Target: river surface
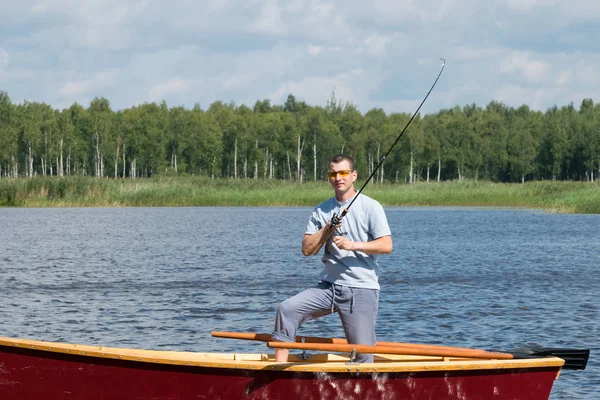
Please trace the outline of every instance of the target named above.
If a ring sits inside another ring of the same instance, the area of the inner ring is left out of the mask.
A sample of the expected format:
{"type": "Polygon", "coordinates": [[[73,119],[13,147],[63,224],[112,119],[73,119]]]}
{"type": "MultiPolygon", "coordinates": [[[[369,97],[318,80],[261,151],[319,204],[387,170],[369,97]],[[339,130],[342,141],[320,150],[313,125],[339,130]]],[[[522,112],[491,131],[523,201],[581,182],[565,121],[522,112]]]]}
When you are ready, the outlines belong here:
{"type": "MultiPolygon", "coordinates": [[[[269,352],[263,343],[211,338],[211,330],[271,332],[277,303],[316,283],[321,269],[319,258],[301,256],[300,243],[311,208],[57,208],[42,209],[0,208],[0,336],[121,347],[200,351],[269,352]]],[[[440,344],[507,351],[533,344],[549,347],[572,347],[593,349],[586,371],[563,371],[552,392],[551,399],[597,399],[600,388],[600,272],[600,215],[566,215],[527,210],[487,208],[417,208],[387,207],[386,211],[393,235],[394,253],[381,257],[380,282],[382,287],[377,332],[378,340],[440,344]]],[[[332,315],[305,324],[300,333],[309,336],[344,336],[338,316],[332,315]]]]}

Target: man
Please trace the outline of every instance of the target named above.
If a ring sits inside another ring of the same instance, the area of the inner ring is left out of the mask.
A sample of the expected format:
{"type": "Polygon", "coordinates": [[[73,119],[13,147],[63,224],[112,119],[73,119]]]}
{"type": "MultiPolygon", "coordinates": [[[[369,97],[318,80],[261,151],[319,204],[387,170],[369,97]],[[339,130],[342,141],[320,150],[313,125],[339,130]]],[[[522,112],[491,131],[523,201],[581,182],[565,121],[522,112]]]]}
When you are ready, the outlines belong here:
{"type": "MultiPolygon", "coordinates": [[[[272,339],[276,341],[294,342],[297,330],[304,322],[338,311],[348,343],[370,345],[376,345],[375,329],[379,297],[378,269],[377,254],[389,254],[392,250],[392,241],[391,234],[383,208],[377,201],[362,194],[354,200],[348,212],[337,226],[334,233],[327,241],[323,256],[324,268],[321,274],[321,280],[316,287],[304,291],[282,302],[278,307],[272,339]]],[[[357,194],[354,184],[358,176],[351,156],[339,154],[333,157],[330,162],[328,177],[336,195],[317,206],[310,217],[302,243],[302,253],[306,256],[313,254],[327,233],[332,217],[340,214],[352,201],[357,194]]],[[[276,349],[276,361],[283,362],[287,361],[289,353],[288,349],[276,349]]],[[[356,361],[363,362],[373,362],[373,356],[369,354],[358,354],[356,361]]]]}

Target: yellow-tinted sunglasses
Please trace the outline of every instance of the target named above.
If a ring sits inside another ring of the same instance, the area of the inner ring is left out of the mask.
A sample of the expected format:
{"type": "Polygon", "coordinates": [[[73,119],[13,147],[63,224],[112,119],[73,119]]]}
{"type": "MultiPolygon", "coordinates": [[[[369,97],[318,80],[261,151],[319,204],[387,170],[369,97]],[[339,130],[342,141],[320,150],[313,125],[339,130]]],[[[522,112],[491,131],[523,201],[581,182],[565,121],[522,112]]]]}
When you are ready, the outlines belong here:
{"type": "Polygon", "coordinates": [[[352,170],[347,169],[347,170],[334,171],[330,171],[328,172],[328,176],[330,180],[334,180],[339,173],[340,178],[344,178],[350,175],[352,171],[352,170]]]}

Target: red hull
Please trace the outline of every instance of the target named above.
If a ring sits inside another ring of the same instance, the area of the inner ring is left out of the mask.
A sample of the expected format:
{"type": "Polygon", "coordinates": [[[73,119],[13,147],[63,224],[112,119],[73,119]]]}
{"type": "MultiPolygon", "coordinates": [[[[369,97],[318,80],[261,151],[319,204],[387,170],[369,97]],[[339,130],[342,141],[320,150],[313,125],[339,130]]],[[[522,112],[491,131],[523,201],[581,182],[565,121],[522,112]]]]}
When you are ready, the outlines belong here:
{"type": "Polygon", "coordinates": [[[490,370],[440,371],[433,372],[337,373],[300,372],[268,370],[256,370],[159,364],[74,355],[0,346],[0,400],[108,399],[169,399],[178,400],[195,399],[320,399],[417,399],[500,399],[547,400],[560,367],[525,368],[490,370]]]}

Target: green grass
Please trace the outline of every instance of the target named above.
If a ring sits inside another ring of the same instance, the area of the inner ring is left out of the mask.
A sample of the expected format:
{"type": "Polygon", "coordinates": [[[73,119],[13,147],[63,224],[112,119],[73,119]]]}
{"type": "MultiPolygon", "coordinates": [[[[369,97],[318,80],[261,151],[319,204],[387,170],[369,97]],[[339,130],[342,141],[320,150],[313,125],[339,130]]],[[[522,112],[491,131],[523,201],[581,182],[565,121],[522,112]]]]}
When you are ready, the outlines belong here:
{"type": "MultiPolygon", "coordinates": [[[[309,182],[301,184],[278,180],[238,180],[183,176],[179,177],[159,177],[147,179],[103,179],[88,177],[39,177],[31,179],[0,179],[0,206],[39,207],[89,207],[98,206],[119,207],[142,206],[313,206],[332,195],[332,190],[327,182],[309,182]]],[[[575,182],[539,181],[522,184],[507,184],[477,181],[451,181],[439,183],[435,182],[410,184],[369,184],[363,193],[378,200],[384,205],[397,206],[488,206],[534,208],[563,213],[600,213],[600,182],[575,182]]]]}

